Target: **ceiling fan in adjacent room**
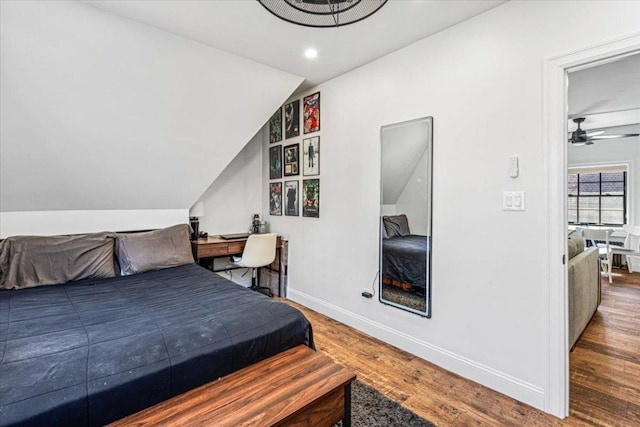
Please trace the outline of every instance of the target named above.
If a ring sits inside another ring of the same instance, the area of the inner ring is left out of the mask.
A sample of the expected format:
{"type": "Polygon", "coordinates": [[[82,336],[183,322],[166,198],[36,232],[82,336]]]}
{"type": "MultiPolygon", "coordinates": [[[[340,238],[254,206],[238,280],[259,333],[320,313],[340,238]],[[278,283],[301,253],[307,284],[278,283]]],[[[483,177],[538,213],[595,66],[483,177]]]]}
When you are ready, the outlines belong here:
{"type": "Polygon", "coordinates": [[[571,133],[571,135],[568,141],[574,145],[592,145],[595,141],[607,139],[612,139],[632,137],[636,137],[640,136],[638,133],[622,134],[603,134],[606,132],[602,130],[594,131],[589,131],[581,129],[581,123],[585,121],[585,117],[573,118],[573,122],[577,124],[577,129],[571,133]]]}

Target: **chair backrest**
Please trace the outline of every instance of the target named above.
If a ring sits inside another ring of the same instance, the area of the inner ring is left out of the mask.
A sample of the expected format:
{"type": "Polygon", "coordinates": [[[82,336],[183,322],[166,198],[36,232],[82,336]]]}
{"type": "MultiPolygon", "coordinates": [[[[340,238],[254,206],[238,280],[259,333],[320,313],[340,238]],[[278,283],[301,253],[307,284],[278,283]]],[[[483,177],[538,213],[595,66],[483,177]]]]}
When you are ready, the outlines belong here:
{"type": "Polygon", "coordinates": [[[277,236],[274,232],[267,234],[253,234],[249,236],[242,255],[241,262],[247,267],[262,267],[272,263],[275,259],[276,251],[277,236]]]}
{"type": "Polygon", "coordinates": [[[591,245],[594,247],[598,247],[596,240],[597,241],[604,241],[607,252],[609,251],[610,246],[609,239],[610,241],[610,236],[613,232],[613,229],[600,229],[582,228],[578,230],[586,241],[591,241],[591,245]]]}
{"type": "Polygon", "coordinates": [[[635,226],[626,224],[622,227],[627,233],[624,244],[625,248],[634,250],[635,251],[640,251],[640,226],[635,226]]]}

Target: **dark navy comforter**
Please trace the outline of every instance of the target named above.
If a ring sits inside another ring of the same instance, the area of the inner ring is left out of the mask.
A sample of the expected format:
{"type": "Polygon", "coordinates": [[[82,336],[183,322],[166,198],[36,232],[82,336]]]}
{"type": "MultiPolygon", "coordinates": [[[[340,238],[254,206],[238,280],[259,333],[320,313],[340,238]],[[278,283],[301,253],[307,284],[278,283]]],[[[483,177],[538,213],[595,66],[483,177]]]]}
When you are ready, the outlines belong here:
{"type": "Polygon", "coordinates": [[[422,288],[426,288],[426,267],[428,244],[428,236],[408,235],[406,236],[398,236],[382,240],[382,275],[389,278],[398,280],[422,288]]]}
{"type": "Polygon", "coordinates": [[[0,425],[101,425],[118,419],[299,344],[313,346],[311,326],[300,312],[291,307],[244,288],[196,265],[188,265],[169,269],[110,279],[84,280],[67,284],[12,291],[0,291],[0,425]]]}

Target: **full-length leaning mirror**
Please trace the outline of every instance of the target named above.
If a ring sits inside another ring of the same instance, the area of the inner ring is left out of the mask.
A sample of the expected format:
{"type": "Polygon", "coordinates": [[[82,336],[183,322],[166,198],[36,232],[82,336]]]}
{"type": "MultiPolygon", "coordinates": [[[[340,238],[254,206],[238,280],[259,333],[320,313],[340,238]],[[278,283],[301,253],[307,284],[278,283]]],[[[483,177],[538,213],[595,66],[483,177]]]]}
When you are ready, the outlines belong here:
{"type": "Polygon", "coordinates": [[[433,121],[432,116],[384,126],[381,129],[381,178],[379,296],[381,302],[427,317],[431,317],[431,294],[430,290],[431,250],[432,174],[432,137],[433,121]]]}

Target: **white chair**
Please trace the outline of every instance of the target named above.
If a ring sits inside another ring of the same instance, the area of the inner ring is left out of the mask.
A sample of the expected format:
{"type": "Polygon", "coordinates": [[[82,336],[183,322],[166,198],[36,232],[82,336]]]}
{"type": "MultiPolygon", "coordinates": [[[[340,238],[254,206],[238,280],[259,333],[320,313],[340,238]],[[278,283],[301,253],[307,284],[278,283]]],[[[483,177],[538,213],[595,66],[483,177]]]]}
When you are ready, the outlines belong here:
{"type": "MultiPolygon", "coordinates": [[[[631,274],[633,271],[633,261],[637,261],[639,257],[640,253],[640,226],[635,226],[624,224],[623,228],[627,235],[624,244],[624,248],[628,251],[636,252],[636,256],[631,255],[630,253],[619,251],[622,254],[626,256],[628,270],[631,274]]],[[[614,252],[616,252],[615,249],[617,248],[613,248],[614,252]]]]}
{"type": "Polygon", "coordinates": [[[610,237],[613,232],[613,229],[593,229],[581,228],[577,231],[581,234],[585,241],[589,242],[590,240],[592,246],[598,248],[602,270],[606,272],[609,279],[609,283],[612,283],[612,276],[611,272],[612,262],[612,256],[610,244],[610,237]],[[605,243],[598,243],[598,241],[603,242],[605,243]]]}
{"type": "Polygon", "coordinates": [[[243,251],[242,257],[238,259],[234,259],[233,265],[240,267],[248,268],[252,268],[252,284],[250,289],[258,291],[266,295],[271,297],[272,293],[268,287],[263,287],[259,286],[257,271],[258,268],[266,266],[272,263],[275,259],[276,254],[277,234],[271,233],[269,234],[253,234],[249,236],[243,251]]]}

